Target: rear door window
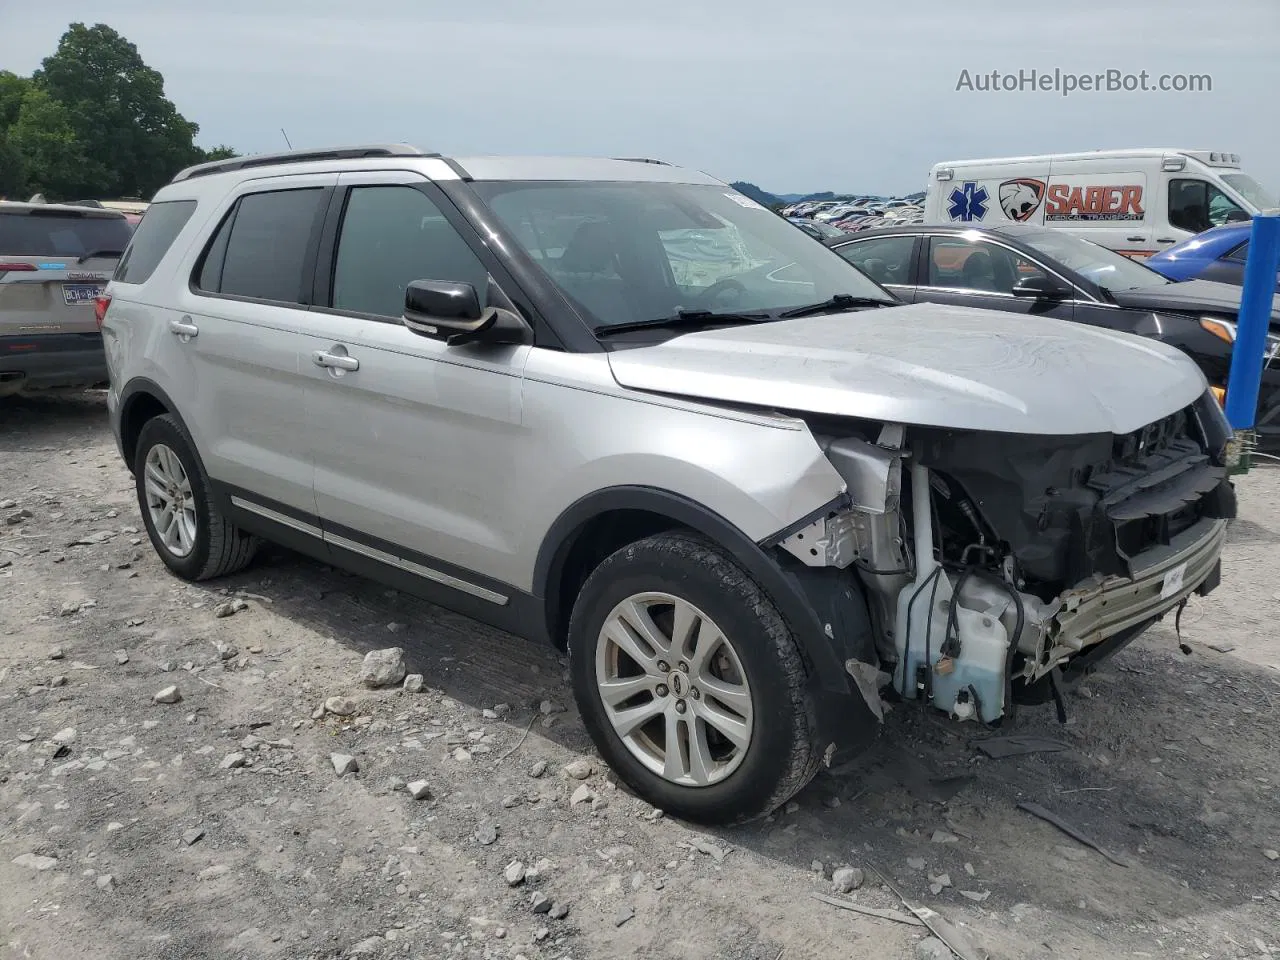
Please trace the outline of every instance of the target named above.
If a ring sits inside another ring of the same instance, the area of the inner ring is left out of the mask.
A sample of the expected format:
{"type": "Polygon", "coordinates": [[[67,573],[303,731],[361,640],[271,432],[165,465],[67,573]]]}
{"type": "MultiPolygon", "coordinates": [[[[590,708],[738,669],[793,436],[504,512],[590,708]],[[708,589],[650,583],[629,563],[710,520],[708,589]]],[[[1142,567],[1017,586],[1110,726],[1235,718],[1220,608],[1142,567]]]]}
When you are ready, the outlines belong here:
{"type": "Polygon", "coordinates": [[[197,288],[208,293],[286,303],[305,303],[310,298],[303,295],[310,285],[310,275],[304,275],[312,235],[318,223],[327,193],[319,186],[247,194],[242,197],[220,227],[202,261],[196,281],[197,288]]]}
{"type": "Polygon", "coordinates": [[[27,257],[57,257],[78,258],[91,254],[119,256],[129,244],[133,231],[123,216],[94,216],[75,211],[34,210],[29,212],[0,211],[0,255],[27,257]]]}
{"type": "Polygon", "coordinates": [[[114,279],[121,282],[135,284],[144,283],[152,274],[174,241],[196,209],[196,201],[191,200],[157,202],[151,205],[143,219],[134,232],[133,238],[115,272],[114,279]]]}

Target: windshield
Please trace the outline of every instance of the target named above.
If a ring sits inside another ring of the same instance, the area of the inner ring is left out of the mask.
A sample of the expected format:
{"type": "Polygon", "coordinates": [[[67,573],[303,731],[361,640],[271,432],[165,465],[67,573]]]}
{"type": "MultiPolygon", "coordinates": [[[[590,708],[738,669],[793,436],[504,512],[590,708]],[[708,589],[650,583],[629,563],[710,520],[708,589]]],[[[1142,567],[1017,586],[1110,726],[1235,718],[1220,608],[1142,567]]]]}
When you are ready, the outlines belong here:
{"type": "Polygon", "coordinates": [[[692,311],[776,314],[842,294],[889,301],[894,298],[831,250],[758,203],[723,186],[640,182],[479,182],[472,185],[507,228],[562,291],[597,326],[640,323],[692,311]]]}
{"type": "Polygon", "coordinates": [[[1255,212],[1274,208],[1278,205],[1276,199],[1269,194],[1260,184],[1249,175],[1241,173],[1221,174],[1221,179],[1230,186],[1253,207],[1255,212]]]}
{"type": "Polygon", "coordinates": [[[1062,231],[1036,230],[1012,234],[1044,255],[1083,276],[1105,290],[1120,291],[1167,284],[1169,280],[1153,270],[1106,247],[1062,231]]]}

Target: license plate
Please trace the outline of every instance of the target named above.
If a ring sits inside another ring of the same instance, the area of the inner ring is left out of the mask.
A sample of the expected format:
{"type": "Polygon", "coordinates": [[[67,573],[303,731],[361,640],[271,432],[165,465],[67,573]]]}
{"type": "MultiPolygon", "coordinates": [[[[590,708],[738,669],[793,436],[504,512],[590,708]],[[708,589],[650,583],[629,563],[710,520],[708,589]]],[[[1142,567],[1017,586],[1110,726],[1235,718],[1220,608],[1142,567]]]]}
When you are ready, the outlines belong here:
{"type": "Polygon", "coordinates": [[[65,303],[69,305],[91,303],[103,293],[104,286],[99,284],[63,284],[62,287],[65,303]]]}
{"type": "Polygon", "coordinates": [[[1161,599],[1167,599],[1175,595],[1182,589],[1188,563],[1184,562],[1167,573],[1164,578],[1161,594],[1161,599]]]}

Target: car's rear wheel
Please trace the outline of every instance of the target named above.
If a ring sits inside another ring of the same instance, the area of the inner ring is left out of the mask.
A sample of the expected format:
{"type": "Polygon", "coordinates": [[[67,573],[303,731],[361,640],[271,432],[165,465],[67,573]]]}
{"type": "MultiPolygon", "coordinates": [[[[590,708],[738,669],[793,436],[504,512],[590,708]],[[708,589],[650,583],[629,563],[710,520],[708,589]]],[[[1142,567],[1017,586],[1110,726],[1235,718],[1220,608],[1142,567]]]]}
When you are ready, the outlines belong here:
{"type": "Polygon", "coordinates": [[[600,752],[625,782],[648,801],[673,814],[701,822],[733,823],[769,813],[799,791],[816,772],[820,760],[814,711],[797,645],[779,612],[757,584],[723,550],[692,534],[666,533],[631,544],[604,560],[585,582],[570,618],[569,642],[575,694],[585,722],[600,752]]]}
{"type": "Polygon", "coordinates": [[[165,415],[151,419],[141,429],[135,453],[134,476],[140,511],[154,549],[169,569],[184,579],[195,581],[231,574],[249,564],[258,546],[257,538],[240,530],[219,511],[210,494],[209,482],[187,432],[175,418],[165,415]]]}

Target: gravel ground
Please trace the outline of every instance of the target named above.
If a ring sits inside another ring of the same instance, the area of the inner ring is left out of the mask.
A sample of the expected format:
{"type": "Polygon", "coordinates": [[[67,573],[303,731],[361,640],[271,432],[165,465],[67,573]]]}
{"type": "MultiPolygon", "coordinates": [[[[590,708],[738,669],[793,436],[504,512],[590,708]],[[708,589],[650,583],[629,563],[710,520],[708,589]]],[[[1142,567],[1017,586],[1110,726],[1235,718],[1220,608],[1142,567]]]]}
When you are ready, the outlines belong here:
{"type": "Polygon", "coordinates": [[[662,816],[618,786],[594,756],[570,698],[563,657],[371,583],[281,551],[266,551],[246,573],[195,587],[170,577],[143,538],[131,481],[111,441],[101,394],[5,401],[0,427],[0,957],[187,958],[481,957],[763,959],[945,957],[908,918],[899,895],[944,917],[982,954],[1000,958],[1257,957],[1280,955],[1280,644],[1280,470],[1261,466],[1239,482],[1243,517],[1233,525],[1222,589],[1186,610],[1181,653],[1171,626],[1160,625],[1103,667],[1068,699],[1068,724],[1059,726],[1052,706],[1021,709],[1015,730],[1058,740],[1065,750],[990,761],[975,746],[991,732],[898,707],[875,749],[851,769],[824,773],[788,808],[750,828],[703,832],[662,816]],[[358,679],[366,652],[397,646],[424,689],[369,689],[358,679]],[[1017,807],[1024,800],[1054,811],[1122,863],[1115,863],[1017,807]],[[900,918],[872,918],[816,899],[837,896],[900,918]]]}

